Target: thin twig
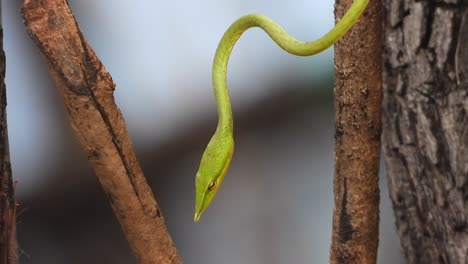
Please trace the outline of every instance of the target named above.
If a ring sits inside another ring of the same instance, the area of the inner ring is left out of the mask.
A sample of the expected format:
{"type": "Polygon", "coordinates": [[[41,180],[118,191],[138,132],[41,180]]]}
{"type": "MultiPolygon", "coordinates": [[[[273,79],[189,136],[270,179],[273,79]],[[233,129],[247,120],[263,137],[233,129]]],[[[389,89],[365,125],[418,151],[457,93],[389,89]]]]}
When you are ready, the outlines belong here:
{"type": "MultiPolygon", "coordinates": [[[[378,174],[379,166],[381,123],[381,11],[381,0],[371,0],[367,9],[357,23],[345,37],[335,45],[335,125],[336,132],[335,159],[334,196],[335,205],[333,219],[333,229],[331,251],[331,263],[357,263],[361,264],[376,263],[378,242],[379,202],[378,174]]],[[[336,18],[341,17],[354,0],[336,0],[336,18]]]]}
{"type": "Polygon", "coordinates": [[[63,98],[73,130],[93,169],[99,180],[120,223],[124,233],[139,263],[146,264],[153,263],[181,263],[158,206],[142,172],[132,147],[122,115],[115,103],[113,95],[115,85],[111,77],[83,36],[72,13],[65,0],[25,0],[22,9],[26,29],[46,60],[51,74],[63,98]]]}

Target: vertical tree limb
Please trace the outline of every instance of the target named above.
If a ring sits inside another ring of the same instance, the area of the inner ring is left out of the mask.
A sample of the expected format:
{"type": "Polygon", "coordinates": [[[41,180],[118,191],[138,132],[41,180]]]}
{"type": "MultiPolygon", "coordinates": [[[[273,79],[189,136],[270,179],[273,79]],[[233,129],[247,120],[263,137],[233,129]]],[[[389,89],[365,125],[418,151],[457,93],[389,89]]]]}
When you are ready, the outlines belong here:
{"type": "MultiPolygon", "coordinates": [[[[379,198],[378,178],[380,146],[381,119],[381,0],[371,0],[366,10],[355,26],[335,46],[335,116],[336,142],[335,149],[334,208],[331,253],[331,263],[376,263],[378,242],[379,198]]],[[[336,0],[335,13],[337,18],[341,18],[354,0],[336,0]]]]}
{"type": "Polygon", "coordinates": [[[385,9],[384,32],[384,94],[383,115],[384,125],[383,140],[389,191],[393,206],[400,243],[408,263],[468,263],[468,44],[468,0],[427,1],[405,0],[385,0],[384,5],[385,9]]]}
{"type": "MultiPolygon", "coordinates": [[[[5,54],[3,48],[3,28],[1,18],[0,20],[0,167],[0,182],[1,186],[0,191],[0,264],[14,264],[18,263],[16,236],[16,203],[14,195],[14,186],[12,176],[9,150],[8,133],[6,109],[7,102],[6,97],[5,73],[6,65],[5,54]]],[[[1,2],[0,3],[0,14],[2,13],[1,2]]]]}
{"type": "Polygon", "coordinates": [[[22,9],[25,25],[29,34],[42,53],[49,67],[50,72],[62,96],[69,115],[71,125],[77,138],[102,186],[120,223],[124,233],[139,263],[146,264],[181,263],[166,227],[161,213],[143,174],[133,150],[122,115],[115,103],[113,95],[115,85],[109,74],[83,36],[65,0],[25,0],[22,9]]]}

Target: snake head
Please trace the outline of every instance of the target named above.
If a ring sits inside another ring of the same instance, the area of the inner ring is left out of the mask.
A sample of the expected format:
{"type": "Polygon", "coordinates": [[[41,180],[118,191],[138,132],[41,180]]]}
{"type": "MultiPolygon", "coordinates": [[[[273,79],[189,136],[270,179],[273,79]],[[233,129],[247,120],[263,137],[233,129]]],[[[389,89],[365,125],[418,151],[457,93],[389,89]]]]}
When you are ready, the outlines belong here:
{"type": "Polygon", "coordinates": [[[202,157],[199,169],[196,175],[196,200],[194,221],[197,222],[204,211],[209,205],[213,199],[225,175],[230,163],[233,153],[234,145],[232,133],[220,132],[217,131],[211,139],[202,157]]]}

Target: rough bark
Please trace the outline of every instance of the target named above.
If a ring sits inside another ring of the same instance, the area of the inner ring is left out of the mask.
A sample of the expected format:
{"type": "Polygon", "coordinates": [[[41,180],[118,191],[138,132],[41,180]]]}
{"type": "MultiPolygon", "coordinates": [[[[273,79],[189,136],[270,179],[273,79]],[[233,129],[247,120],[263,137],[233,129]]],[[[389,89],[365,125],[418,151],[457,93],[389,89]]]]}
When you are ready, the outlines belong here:
{"type": "MultiPolygon", "coordinates": [[[[5,70],[6,63],[4,50],[3,49],[3,31],[2,22],[0,18],[0,167],[0,182],[1,186],[0,191],[0,264],[14,264],[18,263],[16,236],[16,203],[14,195],[14,186],[12,176],[9,150],[8,133],[6,109],[7,102],[6,99],[5,70]]],[[[1,12],[1,2],[0,4],[0,14],[1,12]]]]}
{"type": "Polygon", "coordinates": [[[120,223],[124,233],[139,263],[151,264],[181,263],[176,250],[165,225],[163,217],[143,174],[132,147],[122,115],[115,103],[113,96],[115,85],[109,74],[83,36],[65,0],[26,0],[23,4],[22,11],[27,31],[43,55],[58,89],[62,96],[69,115],[71,126],[94,171],[98,178],[120,223]]]}
{"type": "Polygon", "coordinates": [[[396,218],[396,224],[403,251],[409,263],[468,263],[468,90],[468,36],[467,1],[455,0],[426,1],[406,0],[386,0],[384,6],[385,10],[384,29],[384,127],[383,139],[389,189],[396,218]]]}
{"type": "MultiPolygon", "coordinates": [[[[378,174],[379,168],[381,121],[381,4],[379,0],[372,0],[364,13],[355,26],[335,46],[335,127],[336,131],[334,191],[334,200],[333,227],[331,251],[331,263],[376,263],[378,242],[379,202],[378,174]]],[[[351,4],[353,0],[338,0],[336,4],[336,18],[341,17],[351,4]]]]}

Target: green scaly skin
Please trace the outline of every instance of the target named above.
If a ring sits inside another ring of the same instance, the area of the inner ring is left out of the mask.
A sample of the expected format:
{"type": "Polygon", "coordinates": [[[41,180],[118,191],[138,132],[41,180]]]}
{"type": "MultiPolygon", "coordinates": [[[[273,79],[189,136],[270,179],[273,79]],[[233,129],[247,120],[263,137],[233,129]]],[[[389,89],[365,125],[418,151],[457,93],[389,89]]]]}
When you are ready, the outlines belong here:
{"type": "Polygon", "coordinates": [[[300,56],[309,56],[322,52],[331,46],[343,36],[355,23],[364,10],[367,5],[369,0],[355,0],[347,12],[336,26],[324,36],[316,41],[304,43],[299,41],[292,37],[278,25],[268,17],[257,14],[252,14],[242,17],[233,23],[224,34],[217,48],[213,64],[212,74],[213,84],[219,118],[217,129],[211,139],[202,157],[199,169],[196,175],[196,200],[194,221],[197,222],[204,211],[209,205],[214,197],[225,175],[231,160],[234,149],[233,130],[233,120],[231,107],[226,80],[226,76],[228,60],[234,45],[244,31],[253,27],[260,27],[284,50],[292,54],[300,56]]]}

